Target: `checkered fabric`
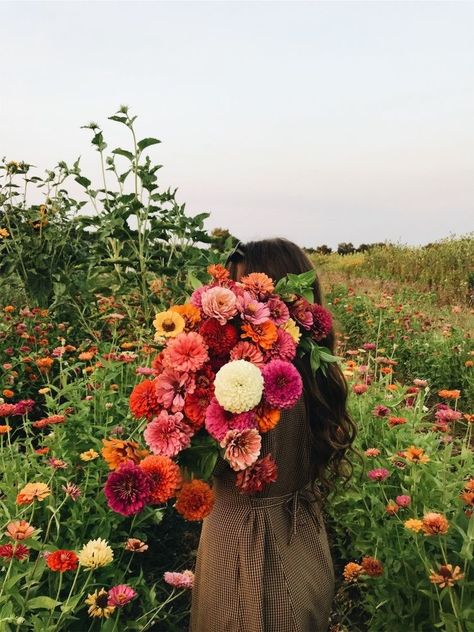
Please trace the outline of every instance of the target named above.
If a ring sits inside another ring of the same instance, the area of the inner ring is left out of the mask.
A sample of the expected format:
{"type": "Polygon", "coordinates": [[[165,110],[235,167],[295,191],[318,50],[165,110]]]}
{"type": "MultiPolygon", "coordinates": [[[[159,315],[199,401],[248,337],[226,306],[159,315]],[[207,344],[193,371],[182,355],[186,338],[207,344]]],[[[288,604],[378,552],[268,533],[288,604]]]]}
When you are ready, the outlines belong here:
{"type": "Polygon", "coordinates": [[[263,435],[261,456],[271,453],[278,466],[278,480],[254,496],[240,494],[235,486],[235,474],[224,460],[219,459],[214,472],[215,507],[204,521],[197,555],[191,613],[190,632],[326,632],[334,591],[334,571],[319,502],[308,486],[310,475],[310,429],[303,396],[293,409],[282,412],[281,420],[275,429],[263,435]]]}

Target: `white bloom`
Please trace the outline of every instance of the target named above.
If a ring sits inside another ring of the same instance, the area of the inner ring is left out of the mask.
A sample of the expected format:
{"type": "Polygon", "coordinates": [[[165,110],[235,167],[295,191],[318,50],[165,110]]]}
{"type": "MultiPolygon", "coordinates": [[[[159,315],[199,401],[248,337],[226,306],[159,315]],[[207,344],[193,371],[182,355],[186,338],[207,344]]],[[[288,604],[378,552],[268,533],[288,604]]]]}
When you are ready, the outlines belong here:
{"type": "Polygon", "coordinates": [[[96,568],[105,566],[109,564],[113,561],[113,552],[107,541],[101,538],[91,540],[86,544],[84,545],[78,556],[80,565],[90,568],[96,568]]]}
{"type": "Polygon", "coordinates": [[[215,389],[215,396],[219,404],[226,410],[235,413],[241,413],[250,410],[260,403],[263,391],[263,377],[258,367],[248,361],[242,360],[236,360],[230,362],[225,365],[217,372],[214,383],[215,389]]]}

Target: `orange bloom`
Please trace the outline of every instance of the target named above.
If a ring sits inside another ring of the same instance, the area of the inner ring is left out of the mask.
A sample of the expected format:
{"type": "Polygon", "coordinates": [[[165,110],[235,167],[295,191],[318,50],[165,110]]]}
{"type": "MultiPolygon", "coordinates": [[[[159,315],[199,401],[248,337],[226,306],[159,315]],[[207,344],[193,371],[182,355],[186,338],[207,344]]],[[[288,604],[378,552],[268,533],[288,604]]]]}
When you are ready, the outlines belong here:
{"type": "Polygon", "coordinates": [[[93,351],[84,351],[86,352],[82,352],[78,355],[78,359],[82,361],[87,361],[92,360],[95,355],[95,352],[93,351]]]}
{"type": "Polygon", "coordinates": [[[439,586],[441,589],[444,588],[453,586],[455,581],[458,581],[464,578],[464,573],[461,573],[459,565],[454,567],[450,564],[440,565],[439,570],[437,573],[430,569],[432,574],[429,577],[430,582],[439,586]]]}
{"type": "Polygon", "coordinates": [[[61,572],[72,571],[77,569],[79,558],[74,551],[64,550],[58,550],[51,553],[46,557],[46,564],[52,571],[61,572]]]}
{"type": "Polygon", "coordinates": [[[429,536],[442,535],[446,534],[449,529],[449,525],[448,521],[445,516],[439,513],[431,512],[424,515],[422,522],[423,524],[422,528],[425,535],[429,536]]]}
{"type": "Polygon", "coordinates": [[[185,331],[193,330],[201,319],[200,310],[195,306],[191,304],[185,304],[183,305],[175,305],[170,307],[170,311],[173,311],[181,315],[185,322],[185,331]]]}
{"type": "Polygon", "coordinates": [[[253,325],[249,323],[245,323],[242,327],[242,331],[241,338],[249,338],[263,349],[270,349],[278,337],[278,333],[276,325],[271,321],[267,321],[259,325],[253,325]]]}
{"type": "Polygon", "coordinates": [[[465,504],[474,506],[474,491],[464,491],[461,495],[460,497],[463,501],[465,504]]]}
{"type": "Polygon", "coordinates": [[[405,528],[416,533],[420,532],[423,528],[423,521],[418,519],[409,519],[404,522],[404,524],[405,528]]]}
{"type": "Polygon", "coordinates": [[[5,434],[9,432],[12,429],[11,426],[7,425],[0,425],[0,434],[5,434]]]}
{"type": "Polygon", "coordinates": [[[247,290],[251,293],[259,300],[266,298],[274,292],[274,283],[270,277],[263,273],[254,272],[241,278],[241,282],[245,288],[247,290]]]}
{"type": "Polygon", "coordinates": [[[391,374],[393,373],[393,369],[390,367],[382,367],[380,370],[381,373],[384,374],[391,374]]]}
{"type": "Polygon", "coordinates": [[[462,416],[466,419],[467,423],[474,423],[474,414],[468,414],[466,413],[462,416]]]}
{"type": "Polygon", "coordinates": [[[160,412],[162,408],[156,396],[155,382],[151,380],[145,379],[145,380],[135,385],[130,396],[129,401],[130,408],[133,416],[138,419],[145,418],[149,420],[160,412]]]}
{"type": "Polygon", "coordinates": [[[46,357],[44,358],[40,358],[36,361],[36,365],[40,371],[40,372],[44,374],[48,373],[50,369],[54,362],[54,359],[50,357],[46,357]]]}
{"type": "Polygon", "coordinates": [[[413,445],[403,452],[403,456],[409,461],[415,463],[425,463],[430,460],[428,456],[424,453],[424,449],[415,447],[413,445]]]}
{"type": "Polygon", "coordinates": [[[11,398],[14,397],[14,393],[12,390],[8,389],[4,389],[3,392],[3,396],[7,398],[11,398]]]}
{"type": "Polygon", "coordinates": [[[152,504],[160,504],[165,502],[175,495],[176,490],[179,486],[181,482],[181,475],[179,466],[168,457],[164,456],[150,455],[145,458],[139,465],[141,469],[148,473],[152,480],[152,485],[150,493],[150,499],[152,504]]]}
{"type": "Polygon", "coordinates": [[[228,270],[224,266],[220,264],[213,264],[208,266],[207,271],[212,277],[216,282],[222,283],[228,280],[230,274],[228,270]]]}
{"type": "Polygon", "coordinates": [[[10,522],[7,526],[5,533],[10,538],[18,541],[27,539],[31,537],[35,530],[27,521],[23,520],[16,521],[10,522]]]}
{"type": "Polygon", "coordinates": [[[15,307],[11,305],[7,305],[9,306],[5,306],[3,309],[5,313],[11,313],[15,311],[15,307]]]}
{"type": "Polygon", "coordinates": [[[459,398],[461,393],[460,390],[453,390],[443,389],[439,391],[438,392],[438,396],[445,399],[457,399],[459,398]]]}
{"type": "Polygon", "coordinates": [[[280,420],[281,412],[279,409],[273,409],[264,403],[260,404],[256,410],[256,418],[258,430],[263,433],[268,431],[274,428],[280,420]]]}
{"type": "Polygon", "coordinates": [[[21,505],[28,504],[32,502],[36,499],[42,501],[51,494],[50,489],[47,484],[41,483],[27,483],[20,491],[17,496],[16,504],[21,505]]]}
{"type": "Polygon", "coordinates": [[[48,453],[49,451],[49,447],[42,447],[44,448],[39,448],[34,450],[34,452],[40,455],[43,455],[48,453]]]}
{"type": "Polygon", "coordinates": [[[472,360],[467,360],[466,362],[465,360],[465,364],[464,362],[466,368],[470,368],[474,366],[474,361],[472,360]]]}
{"type": "Polygon", "coordinates": [[[386,386],[386,389],[393,392],[393,391],[397,391],[399,389],[399,385],[397,384],[390,384],[386,386]]]}
{"type": "Polygon", "coordinates": [[[136,464],[150,453],[146,450],[140,449],[138,443],[129,440],[111,439],[101,439],[104,446],[101,451],[103,457],[108,464],[111,470],[115,470],[123,463],[130,460],[136,464]]]}
{"type": "Polygon", "coordinates": [[[344,569],[343,574],[345,581],[350,582],[355,582],[364,570],[361,565],[354,562],[350,562],[345,565],[344,569]]]}
{"type": "Polygon", "coordinates": [[[175,508],[186,520],[199,521],[206,517],[212,510],[214,503],[214,493],[210,486],[203,481],[194,478],[191,482],[183,484],[176,501],[175,508]]]}
{"type": "Polygon", "coordinates": [[[372,577],[377,577],[383,575],[383,566],[380,561],[375,558],[369,556],[365,556],[362,560],[362,565],[364,572],[368,575],[372,577]]]}
{"type": "Polygon", "coordinates": [[[392,416],[388,417],[388,422],[390,426],[402,425],[403,424],[407,423],[407,419],[402,417],[399,417],[392,416]]]}
{"type": "Polygon", "coordinates": [[[472,478],[470,479],[465,484],[464,488],[466,491],[470,491],[474,492],[474,478],[472,478]]]}
{"type": "Polygon", "coordinates": [[[393,515],[397,513],[399,509],[399,507],[395,502],[391,501],[386,505],[385,509],[386,511],[389,515],[393,515]]]}

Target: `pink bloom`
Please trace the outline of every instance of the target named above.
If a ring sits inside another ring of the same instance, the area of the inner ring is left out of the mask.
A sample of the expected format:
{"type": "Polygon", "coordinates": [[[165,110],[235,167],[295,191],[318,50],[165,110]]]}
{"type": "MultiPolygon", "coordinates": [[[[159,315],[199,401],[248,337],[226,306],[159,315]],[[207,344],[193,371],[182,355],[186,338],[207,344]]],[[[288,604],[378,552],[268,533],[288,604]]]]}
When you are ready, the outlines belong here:
{"type": "Polygon", "coordinates": [[[369,448],[365,450],[364,454],[368,457],[376,457],[380,455],[381,451],[377,448],[369,448]]]}
{"type": "Polygon", "coordinates": [[[290,312],[292,317],[296,322],[300,326],[307,330],[311,329],[313,325],[313,320],[312,307],[310,303],[304,298],[300,296],[290,307],[290,312]]]}
{"type": "Polygon", "coordinates": [[[162,354],[162,361],[164,365],[183,373],[197,372],[209,359],[207,347],[202,336],[196,332],[180,333],[176,338],[169,340],[162,354]]]}
{"type": "Polygon", "coordinates": [[[16,406],[15,404],[3,403],[5,404],[0,404],[0,417],[5,417],[12,416],[16,414],[16,406]]]}
{"type": "Polygon", "coordinates": [[[56,457],[52,457],[48,459],[48,461],[49,465],[54,469],[65,469],[69,466],[68,465],[64,460],[55,458],[56,457]]]}
{"type": "Polygon", "coordinates": [[[236,485],[241,493],[254,493],[261,492],[266,484],[277,481],[277,467],[275,462],[269,453],[266,456],[256,461],[254,464],[239,472],[236,477],[236,485]]]}
{"type": "Polygon", "coordinates": [[[76,502],[79,496],[81,495],[81,491],[79,487],[73,483],[67,482],[66,485],[63,485],[62,488],[66,495],[70,497],[72,501],[76,502]]]}
{"type": "Polygon", "coordinates": [[[66,347],[64,346],[61,346],[54,348],[51,354],[54,357],[59,358],[57,357],[62,357],[66,351],[66,347]]]}
{"type": "Polygon", "coordinates": [[[206,292],[207,292],[210,287],[215,287],[215,283],[210,285],[205,285],[198,288],[193,292],[190,298],[190,303],[195,306],[201,309],[202,309],[202,295],[206,292]]]}
{"type": "Polygon", "coordinates": [[[418,386],[419,387],[426,387],[428,383],[427,380],[423,379],[419,379],[417,378],[413,380],[414,385],[418,386]]]}
{"type": "Polygon", "coordinates": [[[302,391],[302,379],[297,369],[291,363],[276,359],[271,361],[263,367],[262,372],[264,380],[264,396],[266,401],[273,407],[283,409],[292,407],[297,402],[301,395],[302,391]]]}
{"type": "Polygon", "coordinates": [[[396,497],[396,501],[397,505],[403,508],[405,508],[409,506],[411,502],[411,497],[408,495],[400,495],[396,497]]]}
{"type": "Polygon", "coordinates": [[[183,422],[183,414],[178,412],[171,416],[167,411],[161,411],[159,415],[152,420],[147,426],[144,432],[144,437],[147,444],[154,454],[174,457],[182,450],[189,447],[193,432],[192,428],[183,422]]]}
{"type": "Polygon", "coordinates": [[[280,298],[274,297],[269,299],[267,306],[270,312],[270,317],[277,326],[287,322],[290,317],[289,311],[287,306],[280,298]]]}
{"type": "Polygon", "coordinates": [[[461,411],[456,411],[448,407],[443,409],[440,409],[434,414],[438,424],[444,424],[461,419],[462,415],[461,411]]]}
{"type": "Polygon", "coordinates": [[[318,342],[322,341],[328,336],[332,329],[333,323],[331,313],[323,306],[316,303],[311,306],[311,312],[313,316],[313,323],[311,329],[311,337],[318,342]]]}
{"type": "Polygon", "coordinates": [[[264,365],[264,358],[262,353],[257,346],[249,342],[239,341],[230,352],[230,360],[238,360],[242,359],[254,364],[260,368],[264,365]]]}
{"type": "Polygon", "coordinates": [[[372,411],[372,414],[376,417],[383,417],[387,416],[390,412],[389,408],[383,405],[376,405],[372,411]]]}
{"type": "Polygon", "coordinates": [[[296,344],[291,335],[287,332],[278,328],[277,333],[278,337],[274,344],[266,353],[266,359],[277,359],[287,361],[289,362],[293,360],[296,354],[296,344]]]}
{"type": "Polygon", "coordinates": [[[376,468],[368,472],[368,476],[371,480],[376,481],[384,481],[390,474],[390,472],[385,468],[376,468]]]}
{"type": "Polygon", "coordinates": [[[148,474],[130,460],[121,464],[117,470],[110,472],[105,485],[104,492],[110,508],[114,511],[123,515],[128,516],[138,513],[144,508],[149,499],[151,484],[151,480],[148,474]]]}
{"type": "Polygon", "coordinates": [[[368,386],[365,384],[355,384],[357,385],[353,385],[352,389],[355,394],[359,395],[363,394],[368,390],[368,386]]]}
{"type": "Polygon", "coordinates": [[[129,586],[125,584],[121,584],[111,588],[108,592],[108,606],[122,607],[129,603],[137,594],[135,590],[129,586]]]}
{"type": "Polygon", "coordinates": [[[147,375],[145,376],[153,375],[155,372],[153,368],[147,367],[137,367],[135,371],[137,375],[147,375]]]}
{"type": "Polygon", "coordinates": [[[256,427],[255,415],[251,411],[238,414],[234,414],[227,411],[213,398],[206,410],[205,425],[207,431],[218,441],[222,441],[229,430],[242,430],[256,427]]]}
{"type": "Polygon", "coordinates": [[[252,324],[257,325],[261,324],[268,320],[270,316],[270,311],[267,305],[258,301],[251,293],[244,291],[242,295],[237,300],[237,306],[243,320],[252,324]]]}
{"type": "Polygon", "coordinates": [[[155,378],[155,388],[157,400],[166,408],[171,409],[172,412],[177,412],[182,410],[184,406],[184,402],[186,394],[193,393],[195,389],[195,385],[193,377],[185,373],[183,374],[176,371],[171,367],[167,367],[162,373],[155,378]]]}
{"type": "Polygon", "coordinates": [[[35,401],[30,399],[26,399],[28,400],[21,400],[15,404],[16,409],[15,414],[20,416],[28,414],[32,411],[35,405],[35,401]]]}
{"type": "Polygon", "coordinates": [[[192,589],[194,580],[194,573],[190,570],[186,570],[181,573],[175,572],[165,572],[163,576],[164,580],[170,585],[176,588],[187,589],[192,589]]]}
{"type": "Polygon", "coordinates": [[[256,429],[246,429],[241,431],[235,430],[228,431],[219,445],[227,450],[225,450],[224,458],[229,461],[231,468],[237,471],[242,470],[251,465],[256,461],[260,453],[261,447],[261,436],[256,429]]]}
{"type": "Polygon", "coordinates": [[[207,290],[201,297],[202,310],[206,315],[219,321],[220,324],[223,325],[234,316],[237,314],[236,297],[232,291],[226,288],[217,286],[207,290]]]}
{"type": "Polygon", "coordinates": [[[371,351],[376,350],[376,344],[374,343],[364,343],[362,346],[363,349],[367,351],[371,351]]]}

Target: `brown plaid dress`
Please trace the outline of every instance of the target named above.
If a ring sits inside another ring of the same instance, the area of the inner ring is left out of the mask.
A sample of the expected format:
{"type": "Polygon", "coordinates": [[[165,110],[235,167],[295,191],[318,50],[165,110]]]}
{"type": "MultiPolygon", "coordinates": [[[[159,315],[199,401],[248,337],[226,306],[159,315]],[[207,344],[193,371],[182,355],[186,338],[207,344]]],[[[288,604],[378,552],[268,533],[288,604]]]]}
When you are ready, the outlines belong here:
{"type": "Polygon", "coordinates": [[[240,494],[235,486],[235,474],[221,458],[214,472],[215,505],[210,515],[204,520],[197,556],[192,600],[190,632],[326,632],[334,591],[334,571],[319,503],[307,486],[310,475],[310,429],[302,397],[293,409],[282,412],[281,420],[275,429],[263,435],[261,457],[270,452],[278,466],[278,480],[259,494],[252,496],[240,494]]]}

